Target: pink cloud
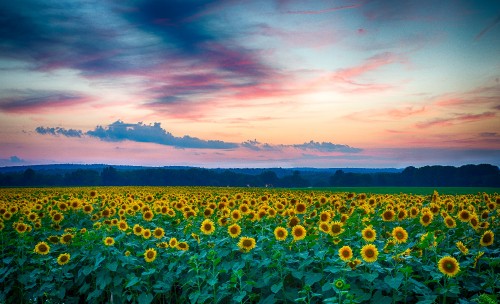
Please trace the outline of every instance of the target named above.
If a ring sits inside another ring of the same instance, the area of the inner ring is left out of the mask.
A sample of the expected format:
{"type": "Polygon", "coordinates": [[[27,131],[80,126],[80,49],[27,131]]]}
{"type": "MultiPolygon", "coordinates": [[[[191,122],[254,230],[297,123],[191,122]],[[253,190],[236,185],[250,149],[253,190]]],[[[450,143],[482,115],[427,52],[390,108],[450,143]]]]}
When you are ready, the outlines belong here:
{"type": "Polygon", "coordinates": [[[496,117],[496,113],[492,112],[483,112],[485,113],[475,114],[470,113],[464,114],[459,114],[452,117],[442,118],[437,118],[429,121],[417,123],[416,126],[418,128],[426,128],[436,126],[446,126],[453,125],[459,123],[463,123],[479,121],[489,119],[496,117]]]}
{"type": "Polygon", "coordinates": [[[19,92],[18,96],[4,98],[0,99],[0,111],[11,113],[42,113],[53,112],[59,109],[67,108],[86,103],[91,102],[94,98],[75,92],[53,91],[43,91],[29,90],[27,91],[19,92]]]}

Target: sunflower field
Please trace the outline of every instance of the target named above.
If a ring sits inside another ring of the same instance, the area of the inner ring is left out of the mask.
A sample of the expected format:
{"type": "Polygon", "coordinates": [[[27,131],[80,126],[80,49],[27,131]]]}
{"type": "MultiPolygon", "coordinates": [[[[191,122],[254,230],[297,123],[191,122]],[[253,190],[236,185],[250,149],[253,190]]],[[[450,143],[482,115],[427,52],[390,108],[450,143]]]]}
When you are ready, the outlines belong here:
{"type": "Polygon", "coordinates": [[[500,249],[498,245],[500,196],[496,193],[481,193],[462,195],[441,195],[435,191],[427,195],[351,193],[311,189],[303,190],[252,188],[168,187],[98,187],[94,188],[64,188],[0,189],[0,303],[301,303],[497,303],[500,290],[500,249]]]}

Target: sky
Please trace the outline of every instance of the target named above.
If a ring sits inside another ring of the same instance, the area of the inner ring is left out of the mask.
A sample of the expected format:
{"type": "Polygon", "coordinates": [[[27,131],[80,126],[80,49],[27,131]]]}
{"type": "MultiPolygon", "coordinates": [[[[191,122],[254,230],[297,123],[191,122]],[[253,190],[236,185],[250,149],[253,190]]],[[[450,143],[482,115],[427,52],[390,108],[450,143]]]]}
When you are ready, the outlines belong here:
{"type": "Polygon", "coordinates": [[[367,0],[355,1],[231,0],[209,1],[172,0],[107,1],[23,0],[0,2],[0,166],[64,163],[161,166],[236,167],[330,167],[403,168],[407,166],[485,164],[500,165],[500,1],[447,1],[367,0]]]}

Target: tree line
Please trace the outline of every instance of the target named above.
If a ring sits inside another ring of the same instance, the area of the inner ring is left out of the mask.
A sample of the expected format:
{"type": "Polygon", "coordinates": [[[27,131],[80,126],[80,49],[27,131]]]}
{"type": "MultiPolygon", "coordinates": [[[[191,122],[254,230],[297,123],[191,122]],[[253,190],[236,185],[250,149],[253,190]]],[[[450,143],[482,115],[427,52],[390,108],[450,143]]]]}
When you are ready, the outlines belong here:
{"type": "Polygon", "coordinates": [[[461,167],[443,166],[407,167],[402,172],[394,173],[381,172],[375,173],[355,173],[338,170],[333,174],[328,172],[313,172],[290,169],[290,174],[279,177],[272,169],[262,171],[260,174],[249,174],[228,170],[221,170],[197,168],[176,169],[156,168],[147,168],[136,170],[119,170],[111,166],[106,167],[102,170],[90,169],[79,169],[68,172],[47,172],[30,168],[23,171],[0,173],[0,187],[20,187],[89,186],[187,186],[280,187],[319,187],[352,186],[425,186],[434,187],[459,186],[466,187],[471,186],[500,187],[500,172],[498,166],[488,165],[466,165],[461,167]]]}

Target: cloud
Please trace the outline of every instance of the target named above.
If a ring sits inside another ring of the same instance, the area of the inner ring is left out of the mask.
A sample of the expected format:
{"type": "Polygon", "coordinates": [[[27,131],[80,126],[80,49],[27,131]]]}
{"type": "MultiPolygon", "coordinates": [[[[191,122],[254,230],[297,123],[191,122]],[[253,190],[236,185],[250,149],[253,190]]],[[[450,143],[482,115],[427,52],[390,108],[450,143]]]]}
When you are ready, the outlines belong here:
{"type": "Polygon", "coordinates": [[[282,152],[286,150],[297,150],[324,153],[357,153],[363,150],[346,145],[336,144],[329,142],[316,142],[312,140],[301,144],[286,145],[282,144],[275,145],[266,143],[262,143],[256,140],[248,140],[239,144],[235,143],[218,140],[205,140],[186,135],[182,137],[175,136],[161,127],[161,123],[156,122],[152,124],[136,123],[128,123],[118,120],[106,126],[98,126],[91,130],[85,132],[81,130],[69,129],[58,127],[38,127],[34,130],[41,135],[63,136],[77,138],[85,136],[96,138],[108,142],[116,142],[127,141],[147,143],[152,143],[179,148],[206,149],[219,149],[232,150],[240,148],[247,149],[252,151],[271,152],[282,152]]]}
{"type": "Polygon", "coordinates": [[[308,142],[301,144],[291,145],[295,148],[303,150],[310,150],[322,152],[335,152],[350,153],[354,153],[361,152],[362,150],[358,148],[354,148],[347,145],[344,145],[334,144],[330,142],[315,142],[312,140],[308,142]]]}
{"type": "Polygon", "coordinates": [[[50,128],[46,127],[38,127],[34,130],[39,134],[46,135],[46,134],[51,135],[62,135],[68,137],[82,137],[83,133],[81,130],[70,129],[66,129],[58,127],[53,128],[55,127],[50,128]]]}
{"type": "Polygon", "coordinates": [[[17,156],[11,156],[9,159],[10,162],[15,163],[22,163],[26,161],[22,159],[17,156]]]}
{"type": "Polygon", "coordinates": [[[191,148],[214,149],[229,149],[236,148],[238,144],[214,140],[204,140],[194,137],[189,136],[177,137],[168,132],[162,128],[160,123],[156,123],[148,125],[141,123],[133,124],[117,121],[105,127],[99,126],[93,130],[86,132],[86,135],[98,138],[105,141],[121,141],[128,140],[138,142],[155,143],[163,145],[172,146],[179,148],[191,148]]]}
{"type": "Polygon", "coordinates": [[[475,40],[477,41],[488,32],[492,29],[498,24],[500,23],[500,15],[498,15],[492,22],[479,33],[476,35],[475,40]]]}
{"type": "Polygon", "coordinates": [[[462,114],[455,114],[454,116],[442,118],[437,118],[423,122],[416,123],[416,127],[421,128],[427,128],[435,126],[442,126],[453,125],[459,123],[464,123],[478,121],[482,120],[489,119],[496,117],[496,112],[482,112],[484,113],[474,114],[470,113],[462,114]]]}
{"type": "Polygon", "coordinates": [[[75,105],[85,103],[90,101],[89,97],[77,92],[67,91],[28,90],[23,90],[19,91],[15,91],[13,96],[0,98],[0,111],[11,113],[28,113],[44,111],[51,111],[57,108],[74,106],[75,105]]]}
{"type": "Polygon", "coordinates": [[[291,10],[284,12],[287,14],[291,14],[310,15],[314,15],[328,13],[347,9],[351,9],[360,7],[362,4],[360,3],[358,4],[341,6],[337,7],[333,7],[324,9],[316,10],[309,10],[293,11],[289,11],[291,10]]]}

